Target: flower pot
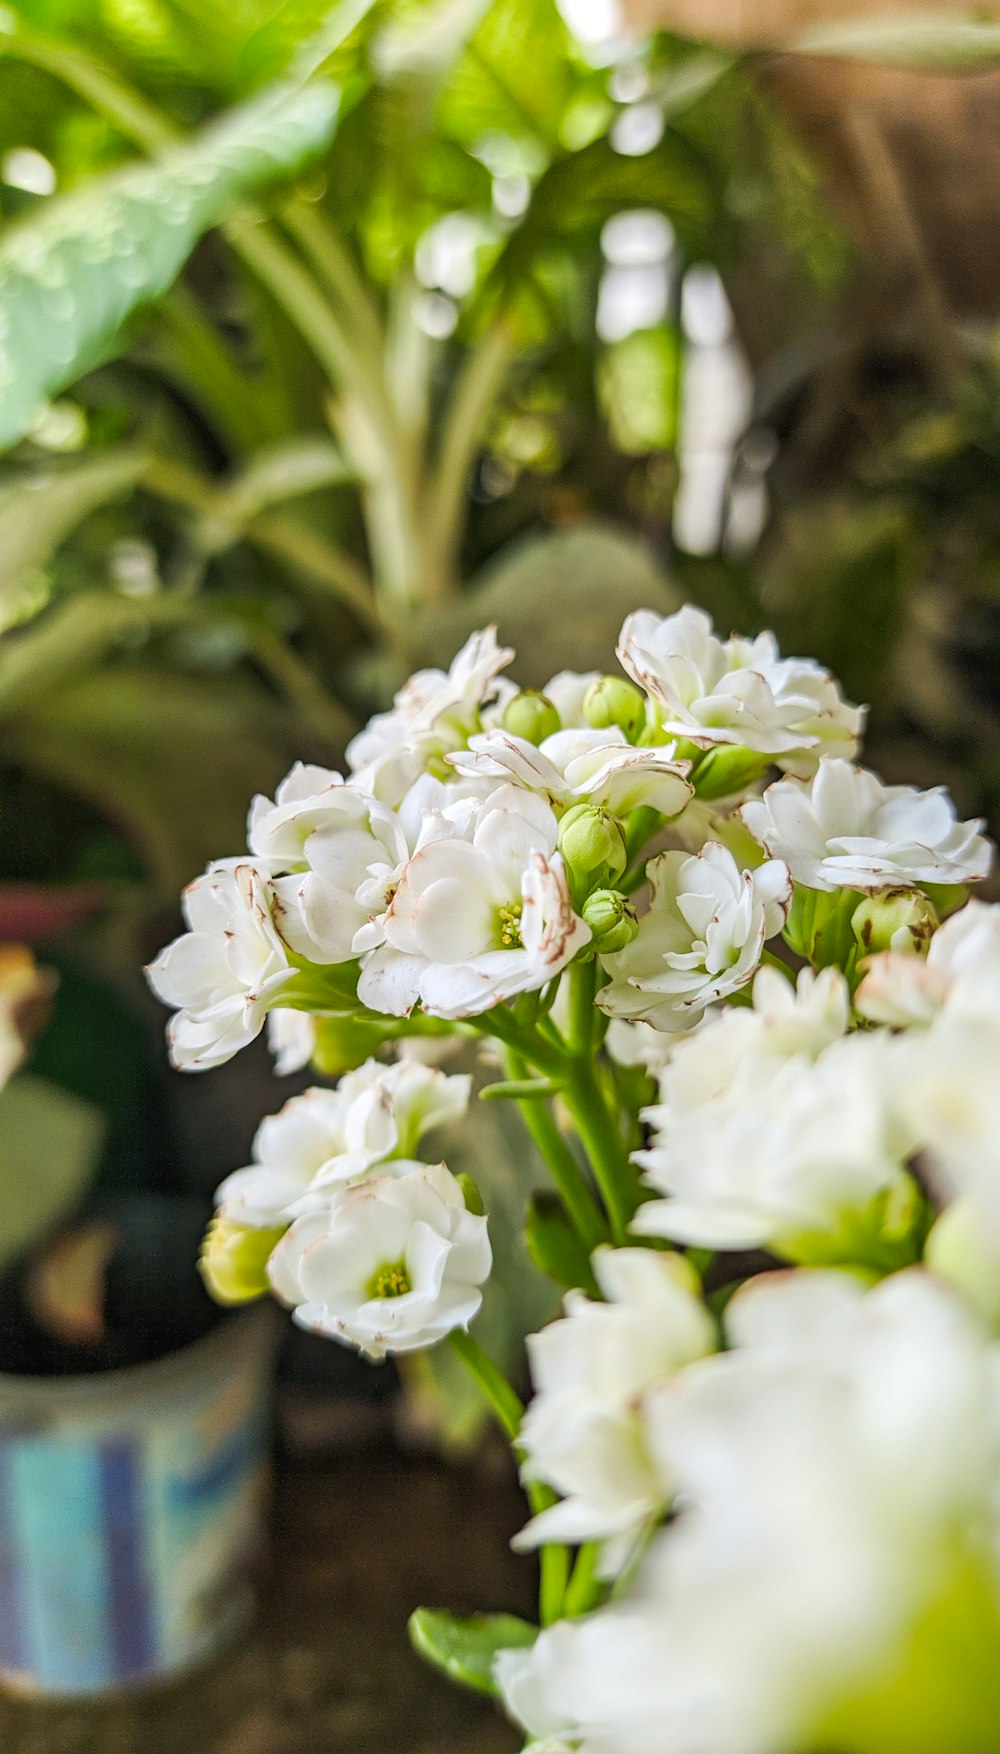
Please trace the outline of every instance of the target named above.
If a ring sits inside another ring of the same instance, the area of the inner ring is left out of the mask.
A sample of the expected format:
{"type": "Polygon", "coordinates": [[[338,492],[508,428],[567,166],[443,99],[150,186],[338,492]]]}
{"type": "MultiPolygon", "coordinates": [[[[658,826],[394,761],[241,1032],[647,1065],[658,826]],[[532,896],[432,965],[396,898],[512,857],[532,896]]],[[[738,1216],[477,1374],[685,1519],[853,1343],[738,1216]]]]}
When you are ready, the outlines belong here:
{"type": "Polygon", "coordinates": [[[23,1695],[85,1697],[162,1682],[210,1656],[238,1633],[251,1614],[253,1569],[260,1544],[267,1469],[269,1379],[276,1332],[272,1308],[257,1307],[226,1318],[195,1343],[148,1364],[64,1380],[0,1374],[0,1684],[23,1695]]]}

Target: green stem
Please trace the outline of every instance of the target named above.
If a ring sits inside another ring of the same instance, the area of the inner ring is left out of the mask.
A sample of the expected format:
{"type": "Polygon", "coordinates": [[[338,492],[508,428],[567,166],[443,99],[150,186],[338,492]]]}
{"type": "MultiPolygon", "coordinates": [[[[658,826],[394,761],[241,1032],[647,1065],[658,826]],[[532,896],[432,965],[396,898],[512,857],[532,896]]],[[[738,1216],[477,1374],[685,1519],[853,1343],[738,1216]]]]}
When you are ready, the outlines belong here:
{"type": "MultiPolygon", "coordinates": [[[[449,1345],[472,1375],[501,1428],[515,1449],[524,1410],[523,1405],[506,1378],[474,1338],[466,1330],[454,1329],[448,1337],[449,1345]]],[[[569,1571],[569,1551],[561,1545],[545,1545],[540,1551],[540,1617],[545,1626],[561,1617],[569,1571]]],[[[538,1482],[526,1482],[525,1489],[530,1507],[536,1515],[556,1502],[555,1494],[538,1482]]]]}
{"type": "Polygon", "coordinates": [[[451,1349],[461,1360],[475,1380],[501,1428],[512,1443],[516,1443],[524,1413],[523,1404],[503,1374],[471,1334],[462,1329],[454,1329],[448,1336],[451,1349]]]}
{"type": "MultiPolygon", "coordinates": [[[[569,1216],[589,1254],[607,1239],[607,1231],[599,1209],[576,1158],[560,1132],[546,1100],[536,1097],[518,1099],[517,1106],[526,1127],[546,1165],[569,1216]]],[[[505,1055],[505,1063],[511,1079],[523,1078],[524,1062],[509,1048],[505,1055]]]]}
{"type": "Polygon", "coordinates": [[[564,1613],[567,1618],[576,1618],[590,1611],[601,1596],[601,1584],[596,1572],[600,1548],[597,1542],[589,1542],[578,1550],[564,1598],[564,1613]]]}
{"type": "Polygon", "coordinates": [[[593,1037],[597,966],[595,961],[572,963],[567,972],[569,999],[569,1044],[571,1053],[581,1057],[590,1055],[593,1037]]]}
{"type": "Polygon", "coordinates": [[[597,1074],[597,1068],[588,1054],[573,1059],[563,1095],[593,1170],[610,1222],[613,1241],[619,1245],[626,1241],[628,1226],[632,1216],[631,1184],[634,1179],[626,1148],[615,1119],[609,1111],[597,1074]]]}
{"type": "Polygon", "coordinates": [[[467,1020],[480,1033],[498,1039],[528,1061],[539,1071],[561,1082],[566,1075],[566,1058],[556,1045],[545,1041],[537,1029],[520,1025],[505,1007],[497,1006],[479,1017],[467,1020]]]}

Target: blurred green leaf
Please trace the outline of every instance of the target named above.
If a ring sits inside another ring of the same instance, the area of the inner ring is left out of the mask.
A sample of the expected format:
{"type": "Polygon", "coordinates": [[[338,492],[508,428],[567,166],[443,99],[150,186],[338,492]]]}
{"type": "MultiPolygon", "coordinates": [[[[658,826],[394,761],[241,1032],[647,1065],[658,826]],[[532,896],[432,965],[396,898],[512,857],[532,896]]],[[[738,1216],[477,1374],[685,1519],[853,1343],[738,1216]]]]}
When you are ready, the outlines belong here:
{"type": "MultiPolygon", "coordinates": [[[[0,480],[0,632],[24,618],[26,606],[36,600],[35,588],[43,570],[66,537],[95,508],[113,499],[133,486],[142,469],[142,458],[120,452],[111,452],[71,466],[26,472],[0,480]]],[[[37,592],[37,608],[43,607],[46,592],[37,592]]]]}
{"type": "Polygon", "coordinates": [[[589,1253],[568,1217],[564,1206],[555,1191],[546,1189],[535,1193],[530,1200],[525,1228],[525,1242],[529,1256],[542,1273],[563,1288],[581,1288],[597,1299],[601,1295],[592,1271],[589,1253]]]}
{"type": "Polygon", "coordinates": [[[612,663],[615,644],[624,616],[641,607],[669,610],[679,606],[678,594],[641,541],[612,525],[589,520],[566,530],[523,538],[501,551],[454,604],[413,619],[408,654],[414,664],[441,663],[474,629],[495,621],[499,624],[501,638],[517,650],[516,680],[523,686],[541,688],[561,668],[607,670],[612,663]]]}
{"type": "Polygon", "coordinates": [[[934,72],[982,72],[1000,65],[1000,22],[970,12],[964,17],[946,11],[906,12],[822,23],[804,31],[784,47],[798,54],[846,59],[934,72]]]}
{"type": "Polygon", "coordinates": [[[331,84],[319,83],[298,90],[276,89],[206,130],[192,145],[166,152],[157,163],[127,168],[47,205],[40,215],[13,228],[0,246],[0,445],[12,443],[28,429],[46,398],[107,357],[127,316],[168,289],[201,234],[249,196],[292,172],[329,142],[336,120],[339,94],[331,84]]]}
{"type": "Polygon", "coordinates": [[[243,676],[194,677],[134,664],[87,675],[47,695],[13,717],[5,726],[5,758],[96,805],[135,844],[163,895],[172,896],[223,847],[244,841],[246,808],[254,791],[271,791],[299,750],[293,720],[243,676]]]}
{"type": "Polygon", "coordinates": [[[459,1617],[442,1611],[420,1608],[409,1619],[409,1634],[414,1650],[431,1665],[441,1671],[452,1681],[493,1697],[497,1692],[493,1666],[497,1653],[505,1649],[530,1647],[538,1637],[538,1628],[516,1617],[505,1614],[459,1617]]]}
{"type": "Polygon", "coordinates": [[[0,1206],[4,1215],[0,1229],[0,1266],[6,1263],[73,1208],[87,1186],[95,1170],[106,1129],[106,1119],[98,1107],[43,1077],[21,1072],[0,1093],[0,1206]]]}

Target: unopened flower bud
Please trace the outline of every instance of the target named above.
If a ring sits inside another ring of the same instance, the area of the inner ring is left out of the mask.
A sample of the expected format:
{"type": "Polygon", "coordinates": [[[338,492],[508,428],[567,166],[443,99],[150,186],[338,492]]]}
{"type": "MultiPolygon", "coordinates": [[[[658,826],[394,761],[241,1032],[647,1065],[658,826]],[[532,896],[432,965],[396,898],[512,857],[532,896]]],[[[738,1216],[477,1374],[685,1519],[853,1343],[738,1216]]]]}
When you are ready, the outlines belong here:
{"type": "Polygon", "coordinates": [[[620,824],[604,810],[596,806],[579,804],[568,810],[561,821],[558,844],[566,863],[572,884],[582,890],[612,884],[624,873],[627,863],[626,843],[620,824]]]}
{"type": "Polygon", "coordinates": [[[522,690],[511,699],[504,710],[502,723],[505,730],[536,745],[561,729],[561,722],[555,706],[543,693],[535,690],[522,690]]]}
{"type": "Polygon", "coordinates": [[[863,955],[875,954],[885,951],[924,954],[939,923],[935,908],[922,892],[913,888],[874,893],[865,897],[853,912],[851,920],[852,928],[863,955]]]}
{"type": "Polygon", "coordinates": [[[593,935],[593,948],[600,953],[614,954],[624,949],[636,938],[639,928],[638,917],[634,906],[628,898],[616,890],[604,888],[594,891],[583,905],[582,916],[593,935]]]}
{"type": "Polygon", "coordinates": [[[270,1255],[288,1227],[252,1228],[217,1215],[210,1224],[203,1241],[199,1264],[203,1279],[212,1297],[221,1304],[237,1304],[250,1301],[266,1293],[269,1288],[266,1268],[270,1255]]]}
{"type": "Polygon", "coordinates": [[[645,724],[646,710],[645,697],[635,685],[623,677],[606,675],[593,682],[585,695],[583,707],[584,715],[589,726],[596,729],[619,728],[630,742],[634,742],[645,724]]]}

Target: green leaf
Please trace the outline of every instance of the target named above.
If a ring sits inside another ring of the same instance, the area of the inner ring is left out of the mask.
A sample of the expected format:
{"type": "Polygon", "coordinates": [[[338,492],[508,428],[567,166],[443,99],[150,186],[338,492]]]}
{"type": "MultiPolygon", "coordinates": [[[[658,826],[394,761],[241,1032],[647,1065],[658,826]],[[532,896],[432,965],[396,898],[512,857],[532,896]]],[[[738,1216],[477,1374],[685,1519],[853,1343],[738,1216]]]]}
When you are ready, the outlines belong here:
{"type": "Polygon", "coordinates": [[[546,1078],[506,1079],[486,1085],[479,1092],[480,1100],[484,1100],[545,1098],[557,1094],[564,1086],[546,1078]]]}
{"type": "Polygon", "coordinates": [[[4,756],[70,793],[88,798],[109,820],[122,827],[147,864],[161,894],[170,898],[224,846],[240,844],[248,801],[255,791],[271,792],[296,750],[293,721],[241,676],[188,677],[149,665],[132,664],[106,668],[70,681],[23,706],[4,726],[4,756]]]}
{"type": "Polygon", "coordinates": [[[129,166],[49,204],[36,216],[9,231],[0,249],[0,445],[11,445],[29,429],[45,400],[113,353],[121,326],[134,311],[162,294],[174,280],[200,236],[250,196],[297,169],[330,141],[337,116],[338,91],[327,82],[298,89],[277,87],[208,128],[190,144],[167,152],[155,163],[129,166]]]}
{"type": "Polygon", "coordinates": [[[4,1216],[0,1234],[0,1263],[9,1261],[75,1206],[95,1171],[106,1128],[105,1117],[97,1107],[47,1079],[22,1072],[0,1094],[0,1195],[4,1216]]]}
{"type": "Polygon", "coordinates": [[[498,1694],[492,1666],[497,1653],[505,1649],[530,1647],[538,1637],[538,1627],[512,1615],[479,1615],[463,1618],[442,1611],[420,1608],[411,1615],[408,1625],[410,1640],[415,1651],[432,1666],[440,1670],[453,1682],[492,1696],[498,1694]]]}
{"type": "Polygon", "coordinates": [[[541,1272],[564,1288],[581,1288],[597,1299],[601,1295],[593,1273],[587,1248],[569,1219],[559,1196],[552,1190],[540,1190],[533,1195],[529,1204],[525,1227],[525,1242],[529,1256],[541,1272]]]}
{"type": "Polygon", "coordinates": [[[903,13],[849,19],[836,23],[824,23],[799,34],[787,48],[798,54],[846,59],[933,72],[980,72],[1000,66],[1000,22],[969,15],[962,17],[949,12],[933,11],[921,14],[903,13]]]}
{"type": "Polygon", "coordinates": [[[36,592],[39,576],[64,540],[89,513],[131,487],[142,469],[142,459],[134,454],[110,452],[102,456],[65,467],[12,474],[0,483],[0,632],[26,617],[25,612],[35,601],[40,609],[45,599],[45,591],[36,592]]]}

